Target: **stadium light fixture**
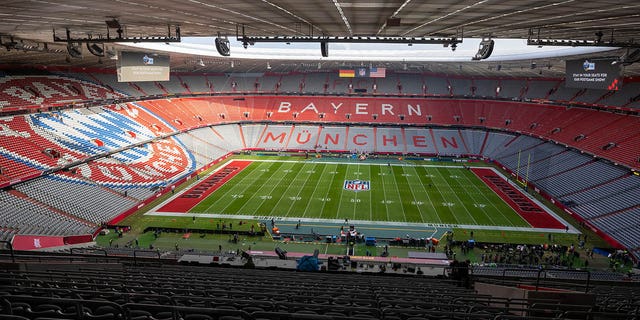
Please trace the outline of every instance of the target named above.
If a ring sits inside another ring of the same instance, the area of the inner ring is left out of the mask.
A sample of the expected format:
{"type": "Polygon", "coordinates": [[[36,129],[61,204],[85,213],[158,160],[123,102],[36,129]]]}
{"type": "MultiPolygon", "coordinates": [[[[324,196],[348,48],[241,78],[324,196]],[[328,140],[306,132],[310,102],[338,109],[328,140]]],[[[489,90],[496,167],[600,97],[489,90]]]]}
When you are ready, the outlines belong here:
{"type": "Polygon", "coordinates": [[[260,42],[280,42],[289,44],[291,43],[314,42],[323,43],[321,42],[332,43],[365,43],[408,44],[443,44],[450,45],[460,43],[463,41],[461,37],[452,37],[448,38],[444,37],[414,37],[416,38],[408,37],[347,37],[325,36],[249,36],[242,34],[237,34],[237,40],[248,46],[260,42]]]}
{"type": "Polygon", "coordinates": [[[245,32],[245,26],[243,25],[240,27],[236,27],[236,39],[241,42],[244,48],[259,42],[280,42],[288,44],[292,43],[311,42],[317,42],[321,44],[321,52],[323,57],[328,57],[328,43],[375,43],[390,44],[394,43],[399,44],[442,44],[446,46],[452,45],[453,51],[457,43],[462,43],[463,39],[461,31],[456,31],[456,35],[451,37],[406,37],[402,36],[398,37],[368,36],[289,36],[248,36],[245,32]]]}
{"type": "Polygon", "coordinates": [[[124,36],[123,28],[118,28],[117,31],[118,35],[115,37],[111,37],[109,30],[109,22],[107,22],[107,30],[106,37],[101,35],[97,37],[89,36],[82,38],[76,38],[72,37],[71,32],[67,27],[65,31],[66,36],[64,38],[56,34],[56,30],[53,28],[53,42],[63,42],[70,43],[74,42],[81,43],[100,43],[131,42],[135,43],[152,42],[170,43],[171,42],[181,42],[181,33],[179,25],[174,25],[175,31],[172,35],[171,29],[171,25],[168,26],[167,36],[151,36],[129,37],[124,36]]]}
{"type": "Polygon", "coordinates": [[[560,46],[583,47],[608,47],[631,48],[640,48],[640,43],[633,39],[623,42],[615,40],[614,31],[612,31],[608,40],[604,40],[604,33],[601,31],[596,32],[594,38],[589,40],[585,39],[555,39],[552,37],[544,37],[540,34],[543,32],[542,28],[530,28],[527,40],[527,45],[534,45],[539,47],[546,46],[560,46]]]}
{"type": "Polygon", "coordinates": [[[16,50],[20,50],[26,52],[34,52],[57,53],[64,53],[65,50],[54,48],[49,48],[48,43],[41,43],[37,42],[33,43],[26,42],[23,40],[18,41],[14,40],[13,36],[9,36],[8,41],[3,40],[3,36],[0,35],[0,46],[5,47],[7,51],[16,50]]]}

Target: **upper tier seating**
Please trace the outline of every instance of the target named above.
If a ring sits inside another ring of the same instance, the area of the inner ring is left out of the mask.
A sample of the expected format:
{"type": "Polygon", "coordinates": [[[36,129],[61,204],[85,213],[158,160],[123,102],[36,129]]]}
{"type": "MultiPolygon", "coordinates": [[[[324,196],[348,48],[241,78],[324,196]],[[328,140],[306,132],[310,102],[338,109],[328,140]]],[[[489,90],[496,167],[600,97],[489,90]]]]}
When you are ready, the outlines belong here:
{"type": "Polygon", "coordinates": [[[103,86],[87,81],[65,77],[55,76],[6,76],[0,78],[0,111],[14,109],[33,107],[38,108],[42,106],[46,107],[58,105],[70,104],[76,102],[104,99],[119,98],[125,95],[112,91],[103,86]]]}
{"type": "Polygon", "coordinates": [[[161,95],[174,95],[196,93],[252,93],[259,92],[345,94],[363,93],[383,95],[387,94],[472,97],[487,99],[496,98],[514,100],[527,99],[532,100],[541,99],[567,103],[590,104],[603,106],[636,107],[640,100],[636,91],[640,82],[624,82],[621,90],[609,92],[598,90],[567,88],[562,80],[554,79],[476,79],[460,77],[450,77],[409,73],[388,73],[386,78],[339,78],[337,72],[310,72],[284,75],[274,74],[267,74],[260,76],[216,75],[172,74],[169,81],[127,83],[117,81],[114,73],[72,73],[44,76],[5,76],[0,78],[0,110],[7,107],[18,108],[45,105],[69,104],[73,102],[127,96],[139,97],[161,95]]]}

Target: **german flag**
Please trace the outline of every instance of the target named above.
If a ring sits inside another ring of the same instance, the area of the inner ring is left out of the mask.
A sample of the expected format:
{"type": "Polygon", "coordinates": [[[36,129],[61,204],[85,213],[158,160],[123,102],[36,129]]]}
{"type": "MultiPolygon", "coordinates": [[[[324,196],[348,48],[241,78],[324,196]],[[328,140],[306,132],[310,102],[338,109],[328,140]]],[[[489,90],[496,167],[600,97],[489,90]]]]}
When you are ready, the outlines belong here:
{"type": "Polygon", "coordinates": [[[351,70],[341,69],[339,71],[339,77],[348,77],[352,78],[355,77],[355,70],[351,70]]]}

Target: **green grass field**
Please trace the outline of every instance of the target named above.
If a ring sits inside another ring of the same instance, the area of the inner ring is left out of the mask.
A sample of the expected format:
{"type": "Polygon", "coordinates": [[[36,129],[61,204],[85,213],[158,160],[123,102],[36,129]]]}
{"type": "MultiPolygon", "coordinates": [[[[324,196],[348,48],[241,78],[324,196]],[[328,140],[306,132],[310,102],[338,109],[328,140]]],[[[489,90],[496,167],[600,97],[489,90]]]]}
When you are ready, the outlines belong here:
{"type": "Polygon", "coordinates": [[[365,163],[353,164],[289,161],[257,161],[250,165],[193,208],[191,213],[211,213],[237,215],[270,216],[301,218],[343,219],[408,222],[529,227],[521,217],[470,171],[459,167],[431,167],[407,165],[393,165],[365,163]],[[343,189],[344,180],[370,180],[370,190],[357,192],[343,189]]]}

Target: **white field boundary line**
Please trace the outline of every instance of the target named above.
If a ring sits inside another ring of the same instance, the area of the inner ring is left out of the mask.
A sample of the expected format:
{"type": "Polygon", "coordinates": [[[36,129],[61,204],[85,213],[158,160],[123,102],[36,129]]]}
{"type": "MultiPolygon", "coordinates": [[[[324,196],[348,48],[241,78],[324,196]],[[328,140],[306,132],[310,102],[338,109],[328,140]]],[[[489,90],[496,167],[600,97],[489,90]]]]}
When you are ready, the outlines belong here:
{"type": "MultiPolygon", "coordinates": [[[[383,221],[349,220],[358,223],[403,226],[424,226],[430,228],[436,227],[455,228],[461,228],[482,230],[526,231],[531,232],[547,232],[556,233],[562,231],[558,229],[521,227],[499,226],[466,225],[456,224],[422,223],[383,221]]],[[[245,215],[212,214],[204,213],[191,214],[185,213],[157,212],[159,208],[188,190],[201,180],[219,171],[236,160],[232,160],[215,169],[205,176],[195,181],[190,185],[155,207],[149,211],[144,215],[157,216],[182,217],[190,216],[216,218],[247,219],[269,219],[272,217],[260,217],[245,215]]],[[[577,234],[582,233],[542,203],[529,194],[519,190],[520,187],[514,182],[510,180],[499,171],[492,167],[486,166],[476,167],[472,166],[469,168],[489,169],[513,186],[520,192],[550,215],[565,225],[570,227],[567,233],[577,234]]],[[[305,222],[317,222],[340,223],[345,221],[340,219],[328,219],[300,218],[305,222]]],[[[277,160],[259,159],[257,160],[237,160],[240,161],[275,162],[301,162],[294,160],[277,160]]],[[[436,167],[453,168],[457,166],[427,165],[406,165],[390,164],[394,166],[436,167]]],[[[297,222],[298,218],[291,218],[273,217],[277,220],[297,222]]],[[[388,164],[361,163],[361,165],[370,165],[387,166],[388,164]]],[[[343,162],[322,162],[330,164],[352,164],[343,162]]]]}
{"type": "MultiPolygon", "coordinates": [[[[349,224],[369,224],[391,226],[422,227],[430,229],[435,228],[454,228],[478,230],[520,231],[531,232],[542,232],[557,233],[563,231],[559,229],[539,228],[504,226],[470,225],[454,224],[430,223],[396,222],[390,221],[349,220],[349,224]]],[[[297,223],[298,221],[305,222],[327,223],[338,224],[344,224],[344,219],[330,219],[308,218],[286,217],[253,216],[249,215],[230,215],[226,214],[194,213],[164,212],[150,212],[145,215],[153,216],[174,217],[188,217],[209,218],[231,219],[254,220],[263,220],[267,221],[273,219],[279,222],[286,222],[297,223]]],[[[576,234],[576,231],[570,229],[568,233],[576,234]]]]}

